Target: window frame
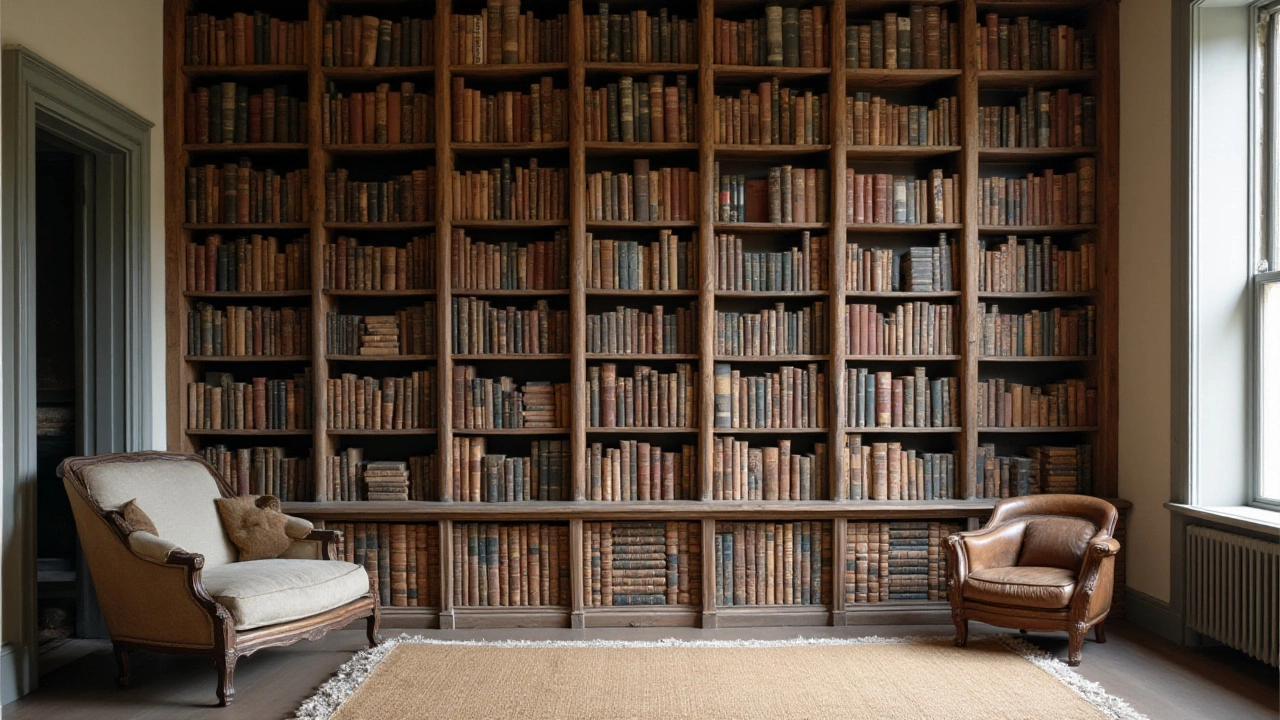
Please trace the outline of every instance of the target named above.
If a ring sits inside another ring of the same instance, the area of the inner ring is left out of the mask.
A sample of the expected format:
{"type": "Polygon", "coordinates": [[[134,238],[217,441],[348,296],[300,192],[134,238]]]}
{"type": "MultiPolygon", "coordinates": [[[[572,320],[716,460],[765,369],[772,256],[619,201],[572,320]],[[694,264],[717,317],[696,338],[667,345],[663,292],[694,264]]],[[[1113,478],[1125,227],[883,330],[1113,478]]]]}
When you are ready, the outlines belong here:
{"type": "MultiPolygon", "coordinates": [[[[1270,498],[1264,494],[1264,455],[1268,430],[1264,405],[1264,373],[1266,369],[1264,334],[1264,294],[1268,288],[1280,287],[1280,0],[1254,5],[1251,61],[1251,74],[1250,151],[1252,168],[1250,201],[1253,206],[1249,253],[1248,310],[1250,314],[1249,351],[1252,366],[1250,370],[1251,479],[1248,496],[1250,504],[1267,510],[1280,510],[1280,494],[1270,498]]],[[[1272,422],[1280,424],[1280,409],[1272,422]]],[[[1278,451],[1274,462],[1280,462],[1278,451]]]]}

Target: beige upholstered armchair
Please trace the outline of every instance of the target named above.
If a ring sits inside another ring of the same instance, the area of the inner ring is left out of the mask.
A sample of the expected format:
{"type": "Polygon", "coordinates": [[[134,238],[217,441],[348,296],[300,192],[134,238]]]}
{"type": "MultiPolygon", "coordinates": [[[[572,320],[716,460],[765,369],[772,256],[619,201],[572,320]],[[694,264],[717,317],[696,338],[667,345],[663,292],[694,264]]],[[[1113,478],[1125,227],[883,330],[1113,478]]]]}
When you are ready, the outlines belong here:
{"type": "Polygon", "coordinates": [[[316,639],[357,619],[366,617],[369,643],[376,643],[380,612],[365,568],[336,560],[337,531],[314,530],[306,520],[290,518],[286,529],[294,540],[280,558],[237,562],[237,550],[224,531],[214,500],[234,494],[218,473],[199,456],[156,451],[66,459],[58,468],[71,502],[84,553],[114,646],[122,686],[129,681],[129,650],[212,655],[219,672],[218,697],[223,707],[233,700],[233,674],[237,659],[267,647],[290,644],[301,639],[316,639]],[[131,531],[117,510],[131,499],[152,520],[157,532],[131,531]]]}

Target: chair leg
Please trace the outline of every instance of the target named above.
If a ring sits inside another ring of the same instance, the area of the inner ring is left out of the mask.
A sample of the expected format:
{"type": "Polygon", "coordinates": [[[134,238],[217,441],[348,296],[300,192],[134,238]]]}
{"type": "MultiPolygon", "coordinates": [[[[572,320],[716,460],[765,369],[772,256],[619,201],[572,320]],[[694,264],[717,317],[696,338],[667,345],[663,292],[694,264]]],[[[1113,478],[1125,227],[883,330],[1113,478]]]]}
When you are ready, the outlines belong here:
{"type": "Polygon", "coordinates": [[[955,646],[960,647],[965,646],[967,642],[968,628],[969,622],[967,618],[962,618],[958,617],[954,619],[956,630],[956,635],[954,642],[955,646]]]}
{"type": "Polygon", "coordinates": [[[118,668],[118,673],[117,682],[120,687],[127,687],[130,682],[130,676],[131,672],[128,647],[118,644],[113,644],[113,649],[115,658],[118,668]]]}
{"type": "Polygon", "coordinates": [[[380,615],[376,610],[367,618],[367,638],[370,647],[376,647],[379,643],[381,639],[379,635],[380,615]]]}
{"type": "Polygon", "coordinates": [[[1106,643],[1106,637],[1104,627],[1105,623],[1105,619],[1098,622],[1094,627],[1095,639],[1097,643],[1102,644],[1106,643]]]}
{"type": "Polygon", "coordinates": [[[1079,624],[1068,630],[1069,638],[1069,642],[1068,665],[1072,667],[1080,665],[1081,661],[1081,654],[1085,635],[1087,628],[1083,627],[1083,624],[1079,624]]]}
{"type": "Polygon", "coordinates": [[[215,661],[219,676],[219,681],[217,692],[220,707],[225,707],[231,704],[234,698],[234,670],[239,656],[232,651],[228,651],[215,661]]]}

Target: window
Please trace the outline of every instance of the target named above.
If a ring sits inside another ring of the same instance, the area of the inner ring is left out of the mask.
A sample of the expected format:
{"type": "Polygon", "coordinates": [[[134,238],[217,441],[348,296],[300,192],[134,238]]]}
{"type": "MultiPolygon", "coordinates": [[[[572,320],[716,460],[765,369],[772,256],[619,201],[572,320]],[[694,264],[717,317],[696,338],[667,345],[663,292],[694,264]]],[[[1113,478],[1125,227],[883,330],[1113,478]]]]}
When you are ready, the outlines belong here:
{"type": "Polygon", "coordinates": [[[1254,304],[1253,352],[1256,371],[1253,416],[1256,420],[1256,483],[1253,496],[1256,503],[1280,507],[1280,4],[1273,3],[1259,9],[1256,85],[1260,99],[1255,114],[1255,127],[1259,128],[1256,149],[1259,159],[1255,198],[1260,212],[1255,213],[1255,229],[1251,252],[1251,296],[1254,304]]]}

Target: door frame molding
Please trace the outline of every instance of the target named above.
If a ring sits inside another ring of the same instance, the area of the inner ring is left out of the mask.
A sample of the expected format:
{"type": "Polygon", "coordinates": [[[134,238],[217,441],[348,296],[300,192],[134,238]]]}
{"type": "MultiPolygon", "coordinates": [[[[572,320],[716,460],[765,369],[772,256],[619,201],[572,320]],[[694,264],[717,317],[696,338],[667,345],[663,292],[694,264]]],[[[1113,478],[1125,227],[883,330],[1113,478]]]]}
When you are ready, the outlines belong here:
{"type": "Polygon", "coordinates": [[[3,535],[3,556],[0,565],[0,701],[7,702],[31,691],[37,685],[35,474],[36,464],[35,303],[36,130],[55,136],[93,156],[94,186],[86,224],[94,234],[85,241],[85,285],[93,291],[78,307],[89,327],[81,338],[93,359],[80,374],[79,400],[86,426],[80,433],[86,453],[140,450],[151,444],[151,306],[150,133],[154,124],[22,46],[5,47],[0,65],[0,176],[5,184],[0,187],[0,476],[0,531],[3,535]]]}

